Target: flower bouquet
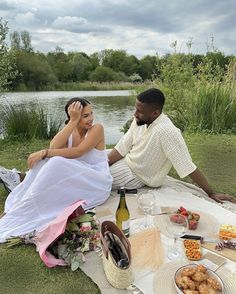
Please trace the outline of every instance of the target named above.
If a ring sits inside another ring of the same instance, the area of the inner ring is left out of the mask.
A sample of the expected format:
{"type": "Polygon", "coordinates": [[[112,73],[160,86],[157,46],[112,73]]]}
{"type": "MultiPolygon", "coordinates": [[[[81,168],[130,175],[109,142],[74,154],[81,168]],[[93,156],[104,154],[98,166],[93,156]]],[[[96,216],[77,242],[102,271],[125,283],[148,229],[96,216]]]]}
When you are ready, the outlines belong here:
{"type": "Polygon", "coordinates": [[[65,266],[70,266],[73,271],[79,268],[81,261],[84,262],[85,260],[84,252],[96,249],[100,244],[100,230],[98,222],[94,218],[94,213],[90,212],[85,213],[81,205],[83,205],[85,201],[79,201],[64,209],[55,219],[50,222],[41,230],[37,232],[33,232],[17,237],[13,237],[7,240],[7,247],[10,247],[21,244],[35,244],[40,257],[47,267],[53,267],[58,265],[65,266]]]}
{"type": "Polygon", "coordinates": [[[73,219],[68,222],[64,233],[55,241],[47,247],[47,251],[54,255],[56,257],[62,259],[70,266],[73,271],[79,268],[81,261],[85,262],[84,252],[95,250],[99,246],[100,242],[99,224],[94,220],[93,216],[94,214],[89,212],[77,217],[73,219]]]}

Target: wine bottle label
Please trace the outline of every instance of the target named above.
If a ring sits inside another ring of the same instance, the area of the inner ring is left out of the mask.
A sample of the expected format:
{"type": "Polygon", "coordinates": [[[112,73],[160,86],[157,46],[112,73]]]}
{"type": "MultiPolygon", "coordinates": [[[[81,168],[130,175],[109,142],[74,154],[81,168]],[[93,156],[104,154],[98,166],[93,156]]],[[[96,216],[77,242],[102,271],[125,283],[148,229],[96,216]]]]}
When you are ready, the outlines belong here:
{"type": "Polygon", "coordinates": [[[129,230],[130,226],[130,220],[126,220],[128,221],[122,221],[122,231],[124,231],[129,230]]]}

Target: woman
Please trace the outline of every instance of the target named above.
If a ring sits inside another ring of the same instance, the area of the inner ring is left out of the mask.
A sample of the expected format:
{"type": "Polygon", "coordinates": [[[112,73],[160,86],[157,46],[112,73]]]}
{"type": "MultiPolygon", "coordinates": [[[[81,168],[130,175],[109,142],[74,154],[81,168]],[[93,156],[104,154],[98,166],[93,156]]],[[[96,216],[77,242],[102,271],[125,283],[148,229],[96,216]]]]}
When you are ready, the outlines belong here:
{"type": "Polygon", "coordinates": [[[109,197],[111,188],[112,180],[109,170],[105,148],[104,130],[101,124],[93,124],[93,114],[90,102],[84,99],[73,98],[66,104],[65,109],[68,119],[63,129],[54,137],[50,143],[50,148],[32,153],[28,158],[28,166],[30,170],[27,174],[23,182],[16,187],[9,195],[5,204],[4,216],[0,220],[0,242],[4,242],[7,238],[24,234],[40,229],[64,210],[64,208],[79,200],[85,200],[84,209],[88,209],[103,203],[109,197]]]}

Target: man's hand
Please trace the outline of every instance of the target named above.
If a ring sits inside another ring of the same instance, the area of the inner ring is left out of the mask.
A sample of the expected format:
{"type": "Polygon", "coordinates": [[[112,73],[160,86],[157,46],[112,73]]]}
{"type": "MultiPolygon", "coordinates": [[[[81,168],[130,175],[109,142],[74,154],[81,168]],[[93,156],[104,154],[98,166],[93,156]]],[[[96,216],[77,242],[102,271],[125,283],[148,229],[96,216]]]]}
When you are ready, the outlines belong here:
{"type": "Polygon", "coordinates": [[[226,194],[216,193],[211,193],[213,194],[208,194],[209,197],[219,203],[223,203],[223,201],[228,201],[236,204],[236,197],[226,194]]]}
{"type": "Polygon", "coordinates": [[[27,162],[28,164],[28,168],[30,169],[37,163],[39,163],[37,162],[43,159],[41,158],[43,158],[45,154],[45,150],[41,150],[36,152],[35,152],[29,155],[27,162]]]}

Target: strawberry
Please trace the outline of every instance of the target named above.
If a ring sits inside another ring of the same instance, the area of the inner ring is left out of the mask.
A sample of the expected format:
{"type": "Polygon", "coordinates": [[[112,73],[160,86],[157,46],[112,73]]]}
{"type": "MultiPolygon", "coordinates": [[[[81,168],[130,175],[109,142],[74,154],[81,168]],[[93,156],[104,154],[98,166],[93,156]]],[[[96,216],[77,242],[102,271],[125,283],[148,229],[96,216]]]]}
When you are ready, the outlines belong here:
{"type": "Polygon", "coordinates": [[[183,215],[187,217],[188,216],[188,212],[187,211],[183,211],[182,210],[181,215],[183,215]]]}
{"type": "Polygon", "coordinates": [[[193,219],[189,221],[189,229],[192,230],[196,230],[198,225],[198,222],[194,219],[193,219]]]}

